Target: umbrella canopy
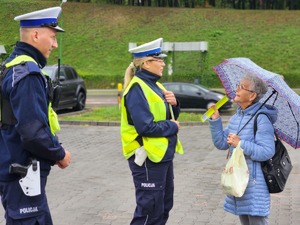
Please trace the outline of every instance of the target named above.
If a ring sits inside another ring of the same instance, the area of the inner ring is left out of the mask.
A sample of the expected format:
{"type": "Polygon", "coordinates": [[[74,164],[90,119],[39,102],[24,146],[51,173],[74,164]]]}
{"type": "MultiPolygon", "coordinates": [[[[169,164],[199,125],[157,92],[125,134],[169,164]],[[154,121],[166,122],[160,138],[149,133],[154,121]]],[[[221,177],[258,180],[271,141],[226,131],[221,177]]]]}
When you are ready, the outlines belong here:
{"type": "Polygon", "coordinates": [[[260,67],[247,58],[231,58],[225,60],[217,66],[213,67],[220,79],[225,89],[227,96],[232,100],[235,96],[235,92],[236,86],[244,75],[248,73],[255,75],[267,83],[269,87],[268,91],[260,101],[260,102],[264,102],[275,90],[276,92],[267,102],[266,104],[275,106],[278,110],[278,118],[274,126],[274,127],[279,138],[295,148],[299,148],[300,146],[299,128],[300,114],[300,96],[293,91],[286,83],[279,74],[271,72],[260,67]]]}

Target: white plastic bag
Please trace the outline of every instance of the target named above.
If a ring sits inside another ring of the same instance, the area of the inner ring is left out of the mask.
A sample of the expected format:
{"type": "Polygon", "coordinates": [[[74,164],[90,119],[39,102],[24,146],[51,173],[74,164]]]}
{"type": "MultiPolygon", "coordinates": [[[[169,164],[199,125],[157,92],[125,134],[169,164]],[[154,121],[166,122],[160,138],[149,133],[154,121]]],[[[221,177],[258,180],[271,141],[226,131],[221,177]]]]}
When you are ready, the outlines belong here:
{"type": "Polygon", "coordinates": [[[221,184],[223,192],[227,195],[235,196],[236,197],[242,197],[248,184],[249,178],[249,172],[242,148],[240,146],[240,141],[234,150],[231,157],[227,163],[226,166],[223,171],[221,177],[221,184]]]}

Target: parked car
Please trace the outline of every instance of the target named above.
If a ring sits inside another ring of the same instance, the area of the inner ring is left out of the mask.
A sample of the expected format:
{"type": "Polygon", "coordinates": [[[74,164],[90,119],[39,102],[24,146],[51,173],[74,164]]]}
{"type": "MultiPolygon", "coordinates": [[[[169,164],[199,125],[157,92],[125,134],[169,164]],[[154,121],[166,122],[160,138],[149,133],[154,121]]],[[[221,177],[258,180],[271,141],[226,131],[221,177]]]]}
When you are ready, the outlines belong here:
{"type": "Polygon", "coordinates": [[[75,110],[82,110],[85,108],[86,100],[86,89],[84,81],[72,66],[67,65],[63,64],[64,65],[60,65],[60,75],[58,79],[58,65],[45,66],[43,70],[45,72],[49,75],[52,80],[53,86],[60,85],[60,90],[58,93],[58,105],[54,106],[54,109],[62,109],[71,108],[75,110]]]}
{"type": "MultiPolygon", "coordinates": [[[[212,104],[214,104],[221,99],[224,95],[223,93],[216,91],[211,90],[206,87],[202,85],[193,83],[175,82],[166,82],[168,83],[163,83],[164,87],[168,90],[173,92],[178,100],[180,101],[180,107],[182,108],[201,109],[206,109],[210,108],[212,104]]],[[[229,101],[228,102],[224,104],[221,108],[221,110],[229,109],[232,107],[232,103],[233,102],[229,101]]]]}

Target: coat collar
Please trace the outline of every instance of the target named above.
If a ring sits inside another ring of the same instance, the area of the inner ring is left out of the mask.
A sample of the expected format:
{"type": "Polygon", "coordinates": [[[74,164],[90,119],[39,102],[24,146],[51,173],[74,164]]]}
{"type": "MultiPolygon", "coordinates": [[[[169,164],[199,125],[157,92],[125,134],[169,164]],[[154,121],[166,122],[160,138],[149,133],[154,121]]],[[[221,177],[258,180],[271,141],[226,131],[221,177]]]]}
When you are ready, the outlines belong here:
{"type": "Polygon", "coordinates": [[[136,72],[136,76],[142,79],[142,80],[146,80],[149,81],[157,83],[156,82],[162,77],[160,76],[159,76],[147,70],[143,69],[140,69],[142,70],[136,72]]]}
{"type": "Polygon", "coordinates": [[[9,61],[10,61],[17,56],[22,55],[27,55],[31,57],[36,61],[40,68],[44,68],[47,63],[47,61],[40,51],[31,45],[25,42],[18,42],[17,41],[16,46],[13,52],[10,56],[8,60],[9,61]]]}

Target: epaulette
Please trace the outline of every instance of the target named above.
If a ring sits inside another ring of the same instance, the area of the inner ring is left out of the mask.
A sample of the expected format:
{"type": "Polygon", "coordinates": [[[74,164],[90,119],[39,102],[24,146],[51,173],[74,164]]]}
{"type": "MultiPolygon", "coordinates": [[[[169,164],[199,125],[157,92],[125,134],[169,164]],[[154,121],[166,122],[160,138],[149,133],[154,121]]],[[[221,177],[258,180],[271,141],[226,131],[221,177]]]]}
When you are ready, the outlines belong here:
{"type": "Polygon", "coordinates": [[[41,70],[35,62],[34,62],[28,61],[30,62],[23,62],[19,64],[14,66],[13,71],[13,75],[12,73],[13,79],[12,87],[13,86],[15,86],[19,81],[25,77],[30,74],[41,74],[41,70]]]}

